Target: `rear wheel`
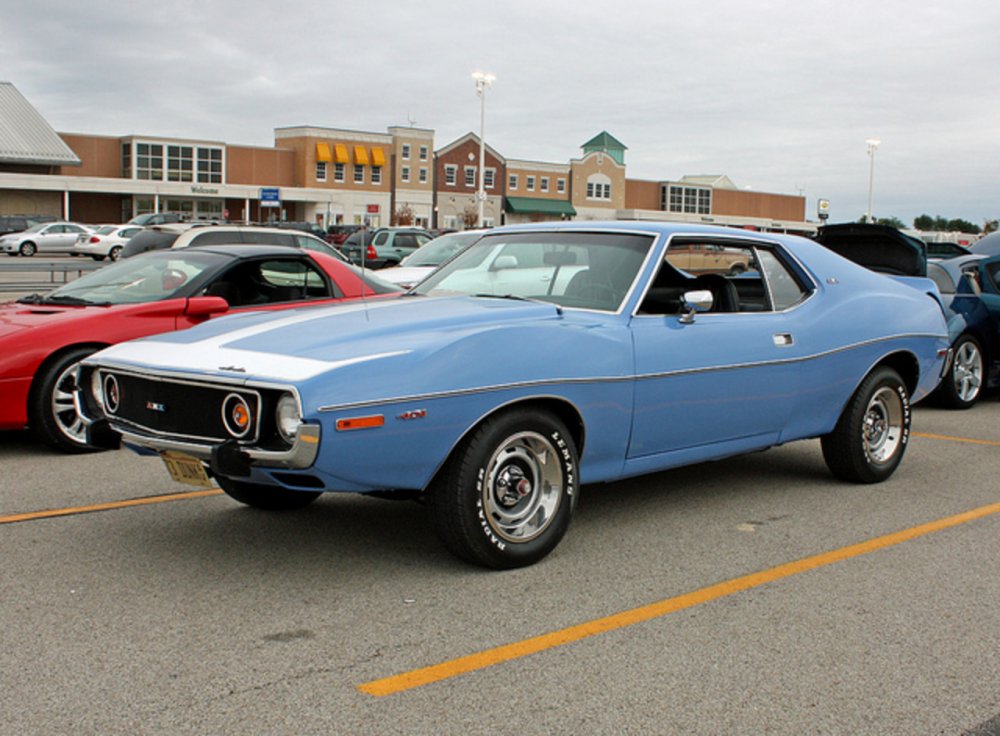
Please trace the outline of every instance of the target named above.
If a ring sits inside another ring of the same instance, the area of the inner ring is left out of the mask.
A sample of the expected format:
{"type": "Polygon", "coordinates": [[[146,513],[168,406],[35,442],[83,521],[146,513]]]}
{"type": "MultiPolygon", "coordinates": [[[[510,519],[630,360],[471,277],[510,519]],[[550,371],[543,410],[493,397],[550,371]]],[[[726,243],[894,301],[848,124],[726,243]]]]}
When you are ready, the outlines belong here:
{"type": "Polygon", "coordinates": [[[577,499],[578,459],[574,443],[562,422],[548,412],[524,409],[512,409],[485,421],[458,447],[431,491],[429,504],[433,521],[440,538],[453,553],[465,560],[497,569],[515,568],[533,564],[552,551],[567,531],[577,499]]]}
{"type": "Polygon", "coordinates": [[[984,358],[979,344],[972,336],[964,335],[955,344],[952,364],[947,375],[941,384],[938,393],[941,403],[950,408],[957,409],[967,409],[973,406],[981,394],[984,375],[984,358]]]}
{"type": "Polygon", "coordinates": [[[314,491],[292,491],[276,486],[252,483],[220,477],[215,478],[224,492],[236,501],[255,508],[265,510],[291,510],[303,508],[317,499],[321,493],[314,491]]]}
{"type": "Polygon", "coordinates": [[[65,352],[53,359],[42,368],[36,376],[36,381],[29,399],[29,420],[31,429],[38,438],[55,449],[71,453],[92,452],[100,449],[87,444],[84,425],[74,402],[75,372],[79,362],[95,352],[96,348],[82,347],[65,352]]]}
{"type": "Polygon", "coordinates": [[[876,369],[865,378],[845,408],[833,432],[821,439],[824,458],[831,472],[840,479],[860,483],[880,482],[890,477],[902,459],[909,439],[911,412],[906,386],[896,371],[886,367],[876,369]]]}

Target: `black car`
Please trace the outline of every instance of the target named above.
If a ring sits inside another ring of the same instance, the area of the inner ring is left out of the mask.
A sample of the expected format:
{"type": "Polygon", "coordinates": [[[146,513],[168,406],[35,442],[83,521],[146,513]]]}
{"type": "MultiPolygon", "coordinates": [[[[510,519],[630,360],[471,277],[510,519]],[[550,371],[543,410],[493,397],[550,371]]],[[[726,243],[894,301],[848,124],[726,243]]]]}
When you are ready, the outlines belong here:
{"type": "Polygon", "coordinates": [[[0,236],[23,231],[36,224],[43,222],[52,222],[61,219],[54,216],[48,215],[5,215],[0,217],[0,236]]]}

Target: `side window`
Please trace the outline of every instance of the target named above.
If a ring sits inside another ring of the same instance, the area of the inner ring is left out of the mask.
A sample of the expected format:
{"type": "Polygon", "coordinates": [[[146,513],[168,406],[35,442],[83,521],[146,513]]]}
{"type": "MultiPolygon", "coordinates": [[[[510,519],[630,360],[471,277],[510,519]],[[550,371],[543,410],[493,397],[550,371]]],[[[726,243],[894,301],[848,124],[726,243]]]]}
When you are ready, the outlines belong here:
{"type": "Polygon", "coordinates": [[[418,233],[415,237],[418,246],[422,246],[428,242],[432,238],[419,234],[418,233]]]}
{"type": "Polygon", "coordinates": [[[224,297],[233,307],[252,306],[342,296],[338,289],[331,289],[327,281],[310,260],[291,258],[282,258],[242,263],[233,267],[207,289],[205,293],[224,297]]]}
{"type": "Polygon", "coordinates": [[[694,291],[710,292],[712,299],[711,305],[703,310],[710,313],[759,312],[785,309],[802,300],[807,293],[793,273],[771,250],[748,243],[678,239],[670,244],[665,257],[640,306],[639,314],[678,314],[683,312],[686,293],[694,291]]]}
{"type": "Polygon", "coordinates": [[[779,311],[786,309],[801,301],[808,293],[784,263],[770,250],[762,249],[757,252],[766,277],[771,298],[773,309],[779,311]]]}
{"type": "Polygon", "coordinates": [[[239,233],[221,231],[207,230],[194,236],[189,242],[188,246],[198,246],[228,244],[239,244],[242,240],[239,233]]]}
{"type": "Polygon", "coordinates": [[[372,244],[378,246],[383,245],[387,242],[390,233],[388,231],[384,231],[377,234],[373,239],[372,244]]]}
{"type": "Polygon", "coordinates": [[[405,233],[401,233],[395,238],[394,245],[398,247],[407,248],[417,248],[416,238],[411,234],[405,233]]]}
{"type": "Polygon", "coordinates": [[[242,232],[243,238],[243,242],[248,243],[291,246],[295,247],[295,239],[291,233],[280,233],[260,232],[249,230],[242,232]]]}
{"type": "Polygon", "coordinates": [[[1000,291],[1000,263],[992,263],[987,266],[987,275],[992,283],[994,290],[1000,291]]]}

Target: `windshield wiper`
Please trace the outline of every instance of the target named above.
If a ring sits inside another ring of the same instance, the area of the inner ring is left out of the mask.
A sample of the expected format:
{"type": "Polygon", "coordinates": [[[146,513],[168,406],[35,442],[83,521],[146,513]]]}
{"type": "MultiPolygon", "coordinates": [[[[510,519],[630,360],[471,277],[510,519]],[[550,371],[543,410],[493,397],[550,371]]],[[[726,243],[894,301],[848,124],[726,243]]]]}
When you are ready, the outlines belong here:
{"type": "Polygon", "coordinates": [[[44,295],[37,293],[32,293],[32,294],[22,297],[16,300],[17,303],[32,304],[36,304],[41,303],[44,299],[44,295]]]}
{"type": "Polygon", "coordinates": [[[485,293],[476,293],[471,295],[472,296],[478,298],[492,298],[513,300],[531,302],[536,300],[521,296],[509,293],[505,294],[485,293]]]}

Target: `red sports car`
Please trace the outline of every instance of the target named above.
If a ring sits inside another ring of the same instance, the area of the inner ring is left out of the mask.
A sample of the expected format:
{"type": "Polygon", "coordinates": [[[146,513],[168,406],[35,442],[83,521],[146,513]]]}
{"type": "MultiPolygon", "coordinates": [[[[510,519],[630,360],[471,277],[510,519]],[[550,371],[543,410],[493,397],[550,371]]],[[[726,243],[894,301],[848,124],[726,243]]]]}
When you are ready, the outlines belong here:
{"type": "Polygon", "coordinates": [[[217,315],[253,310],[273,310],[399,293],[398,288],[326,254],[280,246],[256,245],[227,245],[160,251],[120,261],[86,275],[44,295],[36,294],[0,305],[0,431],[29,427],[41,440],[64,452],[82,452],[96,449],[86,444],[73,400],[74,370],[80,360],[100,349],[127,340],[190,327],[217,315]]]}

